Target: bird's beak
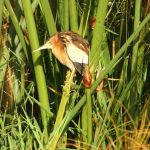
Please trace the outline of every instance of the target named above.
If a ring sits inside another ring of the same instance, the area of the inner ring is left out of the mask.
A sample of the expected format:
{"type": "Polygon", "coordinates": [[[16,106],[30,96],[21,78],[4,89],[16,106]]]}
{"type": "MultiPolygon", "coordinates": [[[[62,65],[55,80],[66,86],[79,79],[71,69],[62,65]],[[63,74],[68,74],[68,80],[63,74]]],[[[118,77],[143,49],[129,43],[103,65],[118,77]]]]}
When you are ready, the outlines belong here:
{"type": "Polygon", "coordinates": [[[52,49],[52,46],[50,42],[46,42],[46,43],[37,49],[33,50],[33,52],[35,52],[46,49],[52,49]]]}

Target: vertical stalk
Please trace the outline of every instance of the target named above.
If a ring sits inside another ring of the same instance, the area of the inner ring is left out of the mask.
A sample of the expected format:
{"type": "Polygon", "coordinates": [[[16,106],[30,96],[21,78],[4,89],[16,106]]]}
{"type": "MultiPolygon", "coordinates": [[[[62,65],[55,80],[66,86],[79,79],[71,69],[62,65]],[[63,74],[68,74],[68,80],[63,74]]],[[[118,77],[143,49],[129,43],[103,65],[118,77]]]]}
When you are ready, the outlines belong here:
{"type": "MultiPolygon", "coordinates": [[[[1,31],[2,27],[2,18],[3,12],[4,0],[1,0],[0,3],[0,38],[2,35],[2,29],[1,31]]],[[[1,45],[1,41],[0,42],[0,47],[1,45]]],[[[1,40],[1,37],[0,39],[1,40]]]]}
{"type": "MultiPolygon", "coordinates": [[[[59,14],[59,22],[61,26],[61,31],[65,30],[64,29],[64,18],[65,20],[64,15],[65,12],[64,7],[64,2],[65,4],[64,0],[58,0],[57,2],[59,14]]],[[[56,7],[55,8],[56,10],[56,7]]]]}
{"type": "Polygon", "coordinates": [[[54,34],[57,30],[56,31],[56,27],[53,16],[50,6],[48,0],[39,0],[43,14],[45,18],[46,24],[50,35],[54,34]]]}
{"type": "MultiPolygon", "coordinates": [[[[146,79],[143,74],[147,73],[147,71],[146,71],[148,66],[147,61],[149,61],[149,59],[145,60],[144,58],[145,54],[145,50],[146,46],[145,43],[141,43],[143,44],[139,47],[138,55],[137,70],[138,78],[137,76],[138,82],[137,80],[138,94],[139,94],[138,97],[140,101],[143,90],[144,83],[146,80],[146,79]]],[[[143,41],[144,38],[148,31],[146,29],[145,30],[146,26],[142,31],[140,34],[139,40],[142,41],[143,41]]]]}
{"type": "Polygon", "coordinates": [[[64,30],[67,31],[69,30],[69,1],[68,0],[64,0],[64,17],[63,22],[64,20],[63,26],[64,24],[64,30]]]}
{"type": "MultiPolygon", "coordinates": [[[[139,44],[139,40],[138,36],[136,40],[135,38],[135,44],[133,48],[132,56],[131,71],[131,80],[134,77],[137,72],[137,68],[138,56],[139,44]]],[[[130,105],[131,106],[133,106],[131,110],[131,116],[133,117],[138,115],[134,113],[137,112],[137,107],[133,104],[138,104],[137,90],[138,86],[136,81],[131,89],[130,105]]],[[[134,22],[134,31],[136,31],[139,26],[140,22],[140,18],[141,6],[141,0],[136,0],[135,3],[135,7],[134,22]]]]}
{"type": "MultiPolygon", "coordinates": [[[[136,41],[134,42],[136,42],[133,48],[132,56],[131,71],[131,77],[134,76],[137,70],[137,63],[138,49],[139,41],[137,38],[136,41]]],[[[134,30],[135,32],[138,27],[140,23],[140,16],[141,4],[141,0],[136,0],[135,3],[135,7],[134,22],[134,30]]]]}
{"type": "Polygon", "coordinates": [[[0,52],[2,56],[0,59],[0,70],[1,68],[0,73],[0,91],[2,87],[4,83],[2,83],[6,80],[4,80],[5,76],[6,68],[7,70],[7,65],[9,61],[10,57],[9,49],[5,46],[4,45],[4,48],[2,44],[2,48],[0,44],[0,52]]]}
{"type": "Polygon", "coordinates": [[[91,97],[91,93],[90,89],[86,89],[86,93],[87,105],[86,104],[87,108],[87,138],[88,144],[90,144],[91,146],[92,140],[92,108],[91,97]]]}
{"type": "MultiPolygon", "coordinates": [[[[88,121],[87,116],[87,104],[85,104],[82,108],[81,121],[81,127],[85,134],[82,136],[83,142],[87,143],[87,125],[88,127],[87,123],[88,123],[87,119],[88,121]]],[[[86,97],[85,98],[86,100],[86,97]]],[[[85,148],[86,150],[86,147],[85,148]]]]}
{"type": "Polygon", "coordinates": [[[124,41],[125,39],[126,41],[126,36],[124,36],[125,30],[124,32],[125,26],[125,21],[126,13],[125,15],[126,11],[126,7],[127,3],[125,0],[123,1],[122,2],[121,12],[124,12],[120,14],[122,15],[121,16],[120,20],[121,20],[119,32],[119,36],[118,41],[119,45],[118,47],[119,49],[124,41]]]}
{"type": "MultiPolygon", "coordinates": [[[[50,110],[48,95],[47,91],[46,82],[42,65],[42,61],[40,57],[40,52],[35,52],[37,53],[32,53],[32,55],[34,66],[35,74],[37,85],[38,92],[40,103],[48,110],[50,110]]],[[[36,29],[35,22],[33,15],[32,9],[31,6],[31,1],[29,0],[22,0],[22,1],[24,12],[25,17],[26,21],[27,27],[29,38],[31,49],[32,51],[37,48],[39,47],[39,43],[36,29]]],[[[44,111],[41,107],[41,111],[42,121],[45,131],[47,131],[47,127],[49,119],[49,117],[45,110],[44,111]]]]}
{"type": "Polygon", "coordinates": [[[101,50],[100,50],[103,38],[104,28],[106,14],[107,10],[107,6],[108,2],[107,0],[99,0],[98,8],[96,18],[96,20],[93,32],[93,36],[91,48],[90,58],[90,62],[92,66],[90,67],[92,67],[92,71],[94,71],[97,66],[98,65],[101,53],[101,50]]]}
{"type": "Polygon", "coordinates": [[[76,2],[75,0],[69,0],[69,5],[70,19],[71,30],[75,32],[78,32],[78,22],[77,15],[76,2]]]}

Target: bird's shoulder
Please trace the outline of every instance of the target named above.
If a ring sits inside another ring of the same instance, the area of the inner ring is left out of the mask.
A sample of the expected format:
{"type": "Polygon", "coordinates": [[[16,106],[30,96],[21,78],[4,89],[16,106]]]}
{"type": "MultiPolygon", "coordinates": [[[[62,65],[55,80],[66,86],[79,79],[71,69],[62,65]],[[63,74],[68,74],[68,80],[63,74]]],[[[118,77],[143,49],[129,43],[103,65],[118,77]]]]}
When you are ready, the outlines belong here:
{"type": "Polygon", "coordinates": [[[66,47],[67,47],[68,44],[72,44],[83,51],[88,54],[89,52],[90,46],[87,40],[86,40],[81,36],[76,33],[70,31],[68,32],[59,32],[59,34],[58,35],[66,47]]]}

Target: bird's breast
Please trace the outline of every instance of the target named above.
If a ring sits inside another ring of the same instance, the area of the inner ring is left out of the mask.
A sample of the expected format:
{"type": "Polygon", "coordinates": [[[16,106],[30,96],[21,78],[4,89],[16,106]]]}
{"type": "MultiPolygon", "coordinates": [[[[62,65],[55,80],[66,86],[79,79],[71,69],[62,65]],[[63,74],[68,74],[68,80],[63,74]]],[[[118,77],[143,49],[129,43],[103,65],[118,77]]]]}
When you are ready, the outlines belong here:
{"type": "Polygon", "coordinates": [[[70,69],[73,70],[74,69],[74,65],[73,64],[68,57],[64,48],[65,47],[56,47],[52,49],[52,52],[54,55],[60,62],[61,63],[66,66],[70,69]]]}

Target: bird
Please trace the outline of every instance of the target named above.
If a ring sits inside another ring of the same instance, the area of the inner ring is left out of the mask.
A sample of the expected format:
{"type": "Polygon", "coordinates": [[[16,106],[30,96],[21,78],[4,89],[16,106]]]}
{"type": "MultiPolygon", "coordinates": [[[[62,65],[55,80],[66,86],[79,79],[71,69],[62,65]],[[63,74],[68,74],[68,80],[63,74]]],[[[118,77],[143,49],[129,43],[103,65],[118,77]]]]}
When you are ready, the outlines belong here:
{"type": "Polygon", "coordinates": [[[85,67],[89,64],[89,55],[90,45],[88,41],[78,34],[74,32],[70,31],[66,31],[68,32],[58,32],[51,36],[47,42],[45,44],[38,48],[33,51],[34,52],[45,49],[51,49],[54,55],[60,62],[61,63],[67,67],[72,71],[71,75],[71,79],[72,79],[76,70],[83,76],[85,71],[85,67]]]}

